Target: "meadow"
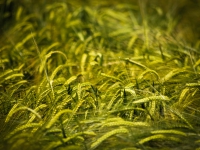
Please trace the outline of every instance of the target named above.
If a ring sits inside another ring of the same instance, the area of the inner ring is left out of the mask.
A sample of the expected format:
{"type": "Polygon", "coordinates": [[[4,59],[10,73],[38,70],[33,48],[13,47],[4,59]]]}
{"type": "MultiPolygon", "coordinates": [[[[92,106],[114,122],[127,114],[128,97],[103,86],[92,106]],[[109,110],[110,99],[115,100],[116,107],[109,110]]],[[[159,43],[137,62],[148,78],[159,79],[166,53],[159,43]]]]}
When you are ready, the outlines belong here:
{"type": "Polygon", "coordinates": [[[11,1],[0,2],[0,33],[0,90],[0,149],[9,150],[27,149],[32,150],[61,150],[65,149],[72,150],[158,150],[179,150],[200,149],[200,35],[200,26],[199,13],[200,1],[184,1],[178,2],[170,0],[166,2],[141,0],[106,2],[89,1],[42,0],[36,3],[30,0],[21,0],[17,2],[11,1]]]}

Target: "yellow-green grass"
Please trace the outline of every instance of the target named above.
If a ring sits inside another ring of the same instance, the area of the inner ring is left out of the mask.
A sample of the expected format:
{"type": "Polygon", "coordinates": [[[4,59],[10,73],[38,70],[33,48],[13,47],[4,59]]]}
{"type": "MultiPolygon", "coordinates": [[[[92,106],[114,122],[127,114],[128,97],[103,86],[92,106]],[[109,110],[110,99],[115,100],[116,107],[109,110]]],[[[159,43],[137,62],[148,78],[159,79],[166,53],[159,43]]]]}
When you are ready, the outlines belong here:
{"type": "MultiPolygon", "coordinates": [[[[199,99],[199,72],[200,56],[198,35],[194,32],[194,26],[198,27],[198,19],[193,21],[193,25],[188,24],[183,27],[182,23],[191,21],[181,16],[189,16],[196,17],[192,12],[199,12],[194,3],[184,1],[180,4],[172,1],[165,2],[153,1],[105,2],[88,1],[83,3],[79,1],[43,1],[36,3],[21,0],[17,5],[13,0],[13,15],[9,14],[9,2],[0,4],[4,9],[1,13],[1,21],[5,21],[1,28],[2,32],[0,43],[0,130],[1,134],[0,149],[135,149],[171,149],[175,148],[182,149],[196,149],[200,148],[199,137],[200,106],[199,99]],[[188,14],[179,15],[182,9],[187,7],[188,14]]],[[[200,30],[196,28],[196,32],[200,30]]]]}

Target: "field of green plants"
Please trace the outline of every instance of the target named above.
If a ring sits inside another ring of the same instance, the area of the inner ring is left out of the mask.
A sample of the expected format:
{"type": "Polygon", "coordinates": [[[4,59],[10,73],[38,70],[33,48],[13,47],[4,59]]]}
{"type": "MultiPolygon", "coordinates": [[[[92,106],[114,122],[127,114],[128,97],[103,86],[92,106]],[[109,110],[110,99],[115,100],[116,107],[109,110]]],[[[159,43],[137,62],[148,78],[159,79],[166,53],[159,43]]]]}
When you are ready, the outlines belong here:
{"type": "Polygon", "coordinates": [[[42,0],[37,2],[29,0],[0,0],[0,88],[0,149],[5,150],[80,150],[193,150],[200,150],[200,24],[199,13],[200,1],[189,1],[185,0],[177,1],[139,0],[125,1],[103,1],[99,2],[90,0],[86,1],[42,0]]]}

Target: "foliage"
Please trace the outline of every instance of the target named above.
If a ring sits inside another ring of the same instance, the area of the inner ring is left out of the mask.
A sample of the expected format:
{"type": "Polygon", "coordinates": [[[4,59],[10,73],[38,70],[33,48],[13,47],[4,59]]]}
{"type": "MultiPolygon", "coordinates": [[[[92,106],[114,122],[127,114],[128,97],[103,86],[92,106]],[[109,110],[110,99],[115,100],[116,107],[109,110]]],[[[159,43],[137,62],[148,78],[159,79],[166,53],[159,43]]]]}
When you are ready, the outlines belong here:
{"type": "Polygon", "coordinates": [[[8,27],[2,27],[3,33],[0,43],[0,100],[1,138],[0,149],[92,149],[159,149],[163,147],[170,149],[178,146],[182,149],[200,149],[199,127],[200,105],[199,101],[200,93],[199,89],[200,85],[199,80],[200,61],[199,42],[190,44],[181,34],[174,35],[175,31],[179,26],[177,19],[171,16],[171,12],[164,13],[163,6],[147,8],[148,3],[142,2],[129,4],[119,3],[110,6],[104,3],[97,5],[84,5],[80,6],[62,1],[43,2],[33,5],[33,10],[28,10],[26,6],[30,6],[29,2],[21,1],[19,5],[14,8],[14,15],[7,24],[13,23],[8,27]]]}

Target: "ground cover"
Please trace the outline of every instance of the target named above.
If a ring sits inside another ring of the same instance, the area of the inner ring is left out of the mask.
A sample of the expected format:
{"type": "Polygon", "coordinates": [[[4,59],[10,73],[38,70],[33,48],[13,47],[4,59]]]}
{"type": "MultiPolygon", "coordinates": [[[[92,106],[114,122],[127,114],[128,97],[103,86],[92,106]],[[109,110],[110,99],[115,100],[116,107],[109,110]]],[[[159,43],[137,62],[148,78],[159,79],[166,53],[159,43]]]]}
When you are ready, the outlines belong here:
{"type": "MultiPolygon", "coordinates": [[[[193,33],[194,29],[199,32],[198,20],[194,21],[193,26],[188,23],[184,27],[182,23],[191,22],[179,16],[181,4],[171,3],[162,4],[161,2],[135,1],[131,3],[121,2],[83,3],[79,5],[75,2],[55,1],[35,3],[21,0],[19,4],[0,3],[4,8],[1,14],[1,28],[2,34],[0,38],[0,95],[0,149],[82,149],[86,150],[99,149],[121,149],[125,150],[146,149],[150,150],[161,149],[200,149],[200,143],[199,125],[200,119],[200,92],[199,73],[200,67],[199,34],[193,33]],[[12,16],[6,7],[12,9],[12,16]]],[[[189,13],[184,16],[195,16],[188,7],[189,13]]],[[[189,1],[185,4],[192,5],[189,1]]],[[[198,1],[195,5],[199,6],[198,1]]]]}

